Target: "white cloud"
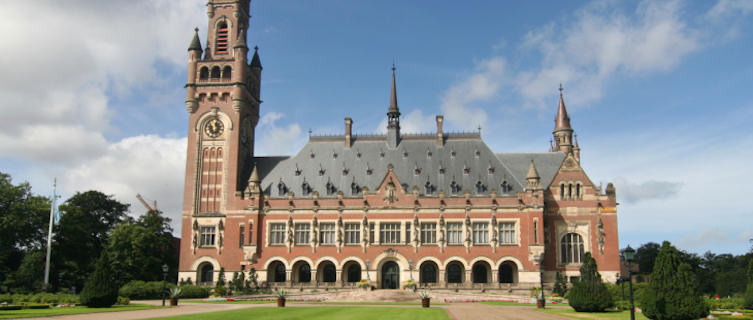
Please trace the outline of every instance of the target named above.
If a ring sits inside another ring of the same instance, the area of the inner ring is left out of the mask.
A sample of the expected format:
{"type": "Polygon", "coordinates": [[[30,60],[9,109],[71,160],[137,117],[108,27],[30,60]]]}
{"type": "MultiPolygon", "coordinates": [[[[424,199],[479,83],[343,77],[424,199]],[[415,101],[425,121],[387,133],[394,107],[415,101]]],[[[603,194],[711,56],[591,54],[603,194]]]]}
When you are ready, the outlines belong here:
{"type": "Polygon", "coordinates": [[[124,139],[105,147],[100,155],[68,168],[60,181],[65,189],[77,191],[95,190],[114,195],[118,201],[131,204],[131,214],[136,216],[147,211],[134,196],[138,193],[149,200],[157,200],[159,209],[173,220],[173,229],[178,232],[181,221],[186,153],[186,138],[165,138],[153,135],[141,135],[124,139]]]}
{"type": "Polygon", "coordinates": [[[650,180],[639,183],[635,183],[621,177],[619,177],[614,179],[614,183],[618,191],[619,189],[618,199],[627,203],[636,203],[647,200],[657,200],[670,198],[676,196],[682,186],[682,183],[665,181],[650,180]]]}
{"type": "Polygon", "coordinates": [[[681,59],[701,46],[698,32],[688,26],[682,16],[682,7],[678,1],[661,2],[645,1],[640,3],[633,14],[625,14],[604,3],[592,3],[577,12],[572,21],[548,25],[528,33],[521,48],[525,51],[538,51],[542,58],[539,70],[518,73],[515,87],[528,106],[546,106],[558,83],[564,83],[569,90],[576,93],[569,98],[573,105],[583,105],[601,99],[605,85],[614,77],[623,74],[642,74],[670,69],[678,64],[681,59]]]}
{"type": "Polygon", "coordinates": [[[286,126],[277,124],[277,122],[285,116],[283,114],[275,112],[269,112],[263,115],[256,129],[256,142],[255,153],[257,156],[272,155],[292,155],[297,153],[303,146],[306,142],[306,137],[304,136],[300,127],[297,123],[290,124],[286,126]]]}
{"type": "Polygon", "coordinates": [[[505,74],[505,60],[499,57],[495,57],[482,61],[477,64],[474,73],[444,91],[441,100],[441,109],[445,116],[446,121],[453,125],[463,129],[472,129],[478,126],[485,126],[487,122],[487,113],[477,105],[480,103],[486,102],[496,97],[503,83],[503,78],[505,74]]]}

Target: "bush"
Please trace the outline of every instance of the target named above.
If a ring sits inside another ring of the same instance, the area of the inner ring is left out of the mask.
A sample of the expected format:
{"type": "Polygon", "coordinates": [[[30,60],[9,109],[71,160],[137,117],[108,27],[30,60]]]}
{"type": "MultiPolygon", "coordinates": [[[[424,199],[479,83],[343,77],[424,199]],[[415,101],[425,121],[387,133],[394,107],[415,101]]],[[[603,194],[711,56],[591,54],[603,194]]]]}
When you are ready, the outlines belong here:
{"type": "Polygon", "coordinates": [[[63,293],[40,293],[38,294],[0,294],[0,303],[16,304],[31,303],[60,304],[76,304],[80,303],[78,295],[75,295],[63,293]]]}
{"type": "Polygon", "coordinates": [[[697,287],[688,264],[683,262],[679,251],[665,240],[657,256],[650,278],[649,285],[641,300],[644,315],[650,319],[661,320],[678,320],[703,318],[709,314],[709,307],[698,291],[697,287]]]}
{"type": "Polygon", "coordinates": [[[126,297],[118,296],[116,303],[118,305],[129,305],[130,303],[130,299],[126,297]]]}
{"type": "Polygon", "coordinates": [[[203,287],[195,285],[183,285],[179,287],[182,289],[181,298],[205,298],[209,297],[210,293],[210,289],[203,287]]]}
{"type": "Polygon", "coordinates": [[[597,264],[588,251],[583,257],[583,263],[580,269],[581,278],[574,283],[567,296],[569,305],[578,312],[600,312],[614,305],[611,295],[602,281],[601,277],[597,269],[597,264]]]}
{"type": "Polygon", "coordinates": [[[740,298],[720,298],[718,299],[714,298],[710,298],[705,300],[711,311],[712,310],[729,310],[742,309],[744,305],[744,299],[740,298]]]}
{"type": "MultiPolygon", "coordinates": [[[[162,299],[163,287],[163,281],[156,281],[146,282],[137,280],[135,281],[131,281],[120,288],[119,293],[120,296],[126,297],[132,300],[159,299],[162,299]]],[[[176,287],[175,284],[169,283],[165,283],[164,286],[166,295],[168,290],[176,287]]]]}
{"type": "Polygon", "coordinates": [[[750,310],[753,310],[753,283],[749,283],[746,290],[744,297],[743,308],[750,310]]]}
{"type": "Polygon", "coordinates": [[[93,307],[97,308],[104,307],[110,307],[117,302],[118,292],[118,288],[116,280],[113,276],[114,273],[110,266],[109,256],[105,251],[100,257],[97,262],[94,273],[88,279],[80,295],[81,303],[89,307],[93,307]]]}
{"type": "Polygon", "coordinates": [[[227,288],[223,285],[217,285],[214,290],[214,295],[219,296],[223,296],[227,295],[227,288]]]}
{"type": "Polygon", "coordinates": [[[568,290],[567,285],[566,279],[564,275],[558,271],[556,274],[556,277],[554,286],[553,290],[553,294],[557,294],[559,296],[564,297],[567,293],[568,290]]]}
{"type": "MultiPolygon", "coordinates": [[[[623,284],[616,285],[614,284],[605,284],[608,290],[611,294],[613,300],[618,301],[623,300],[629,303],[630,295],[630,290],[629,292],[630,284],[625,282],[624,287],[624,298],[623,295],[623,284]]],[[[642,307],[641,303],[642,297],[649,283],[644,282],[640,283],[632,283],[634,301],[635,307],[642,307]]]]}

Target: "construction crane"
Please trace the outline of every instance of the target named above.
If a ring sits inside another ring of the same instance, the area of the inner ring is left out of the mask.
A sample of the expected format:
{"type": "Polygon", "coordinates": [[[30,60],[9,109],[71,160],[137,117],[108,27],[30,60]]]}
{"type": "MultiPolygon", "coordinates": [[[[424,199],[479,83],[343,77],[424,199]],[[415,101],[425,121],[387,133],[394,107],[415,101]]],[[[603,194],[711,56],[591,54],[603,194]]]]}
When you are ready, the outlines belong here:
{"type": "Polygon", "coordinates": [[[153,201],[153,206],[150,206],[140,194],[137,194],[136,197],[148,211],[154,211],[158,210],[157,205],[157,200],[153,201]]]}

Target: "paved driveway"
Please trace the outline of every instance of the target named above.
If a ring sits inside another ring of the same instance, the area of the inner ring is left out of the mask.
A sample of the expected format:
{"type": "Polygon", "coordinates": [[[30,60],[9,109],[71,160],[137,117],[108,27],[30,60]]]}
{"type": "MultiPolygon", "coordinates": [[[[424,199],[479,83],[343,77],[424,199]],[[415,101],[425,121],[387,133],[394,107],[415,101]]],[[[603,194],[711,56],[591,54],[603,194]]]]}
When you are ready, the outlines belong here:
{"type": "Polygon", "coordinates": [[[530,320],[559,319],[567,320],[568,318],[536,311],[530,306],[497,306],[478,303],[452,303],[452,304],[440,306],[447,310],[453,320],[473,320],[477,319],[492,320],[502,319],[509,320],[530,320]]]}

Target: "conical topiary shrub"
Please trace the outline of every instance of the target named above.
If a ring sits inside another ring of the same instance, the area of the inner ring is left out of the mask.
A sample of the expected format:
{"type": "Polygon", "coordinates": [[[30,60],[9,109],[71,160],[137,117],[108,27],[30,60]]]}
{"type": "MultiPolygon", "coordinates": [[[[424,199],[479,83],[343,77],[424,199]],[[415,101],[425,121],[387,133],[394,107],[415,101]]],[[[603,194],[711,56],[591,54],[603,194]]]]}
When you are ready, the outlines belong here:
{"type": "Polygon", "coordinates": [[[109,255],[105,252],[103,252],[97,262],[94,273],[90,275],[80,295],[80,300],[82,304],[91,307],[99,308],[104,307],[110,307],[117,302],[118,294],[118,285],[111,269],[109,255]]]}
{"type": "Polygon", "coordinates": [[[648,286],[641,299],[644,315],[650,319],[659,320],[674,320],[697,319],[707,316],[709,312],[709,307],[699,292],[688,264],[682,262],[679,251],[666,240],[658,254],[648,286]]]}
{"type": "Polygon", "coordinates": [[[602,281],[601,276],[598,272],[596,262],[593,258],[590,253],[585,253],[583,257],[583,262],[580,271],[580,280],[575,282],[567,295],[569,305],[578,312],[600,312],[614,305],[611,295],[602,281]]]}
{"type": "Polygon", "coordinates": [[[746,309],[753,310],[753,259],[751,259],[748,267],[747,282],[747,288],[745,292],[744,299],[744,308],[746,309]]]}

